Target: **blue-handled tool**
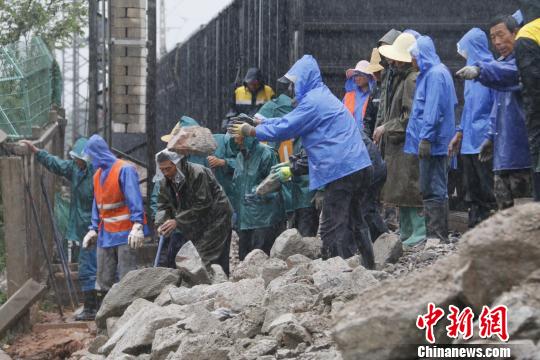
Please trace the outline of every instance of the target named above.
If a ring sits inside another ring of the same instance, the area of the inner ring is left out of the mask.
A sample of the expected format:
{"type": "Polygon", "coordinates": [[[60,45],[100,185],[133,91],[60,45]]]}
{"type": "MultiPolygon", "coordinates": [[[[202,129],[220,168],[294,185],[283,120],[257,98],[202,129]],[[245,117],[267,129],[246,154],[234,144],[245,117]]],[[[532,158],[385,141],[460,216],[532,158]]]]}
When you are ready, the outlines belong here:
{"type": "Polygon", "coordinates": [[[160,254],[162,249],[164,240],[164,236],[162,234],[159,239],[158,247],[156,256],[154,262],[154,267],[158,267],[160,254]]]}

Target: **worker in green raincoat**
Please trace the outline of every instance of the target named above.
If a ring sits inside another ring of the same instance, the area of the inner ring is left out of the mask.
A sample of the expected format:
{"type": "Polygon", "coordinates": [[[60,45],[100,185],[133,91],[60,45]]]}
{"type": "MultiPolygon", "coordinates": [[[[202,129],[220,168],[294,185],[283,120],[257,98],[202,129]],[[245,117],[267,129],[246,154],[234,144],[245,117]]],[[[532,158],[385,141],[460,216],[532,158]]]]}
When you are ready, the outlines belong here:
{"type": "Polygon", "coordinates": [[[231,149],[237,153],[236,166],[233,177],[233,187],[234,191],[233,206],[237,214],[236,221],[236,227],[239,237],[239,257],[242,261],[248,253],[256,249],[260,249],[269,254],[275,240],[285,229],[285,211],[283,199],[280,191],[261,196],[255,194],[256,187],[270,174],[272,166],[278,164],[278,158],[273,149],[266,145],[262,144],[255,138],[245,138],[241,136],[233,136],[230,141],[231,149]]]}
{"type": "MultiPolygon", "coordinates": [[[[93,198],[94,198],[93,185],[94,170],[91,163],[82,155],[87,141],[87,138],[80,138],[73,144],[73,148],[69,153],[71,160],[64,160],[49,153],[45,150],[39,149],[30,141],[26,140],[21,141],[35,154],[36,160],[51,172],[68,180],[71,184],[71,196],[68,225],[66,236],[66,240],[81,244],[91,222],[93,198]]],[[[83,311],[76,316],[76,320],[83,321],[94,320],[98,305],[95,288],[97,266],[96,261],[96,247],[86,248],[80,247],[78,261],[79,265],[78,269],[79,283],[84,296],[84,304],[83,311]]]]}
{"type": "MultiPolygon", "coordinates": [[[[291,180],[281,184],[281,191],[285,202],[285,206],[287,214],[291,214],[291,227],[296,228],[302,236],[309,237],[314,237],[317,233],[319,222],[319,217],[317,211],[313,206],[312,201],[315,191],[309,191],[309,175],[301,175],[299,176],[293,176],[291,180]]],[[[263,105],[255,117],[262,121],[266,119],[282,117],[293,110],[293,100],[285,94],[281,94],[280,96],[263,105]]],[[[287,143],[269,143],[275,150],[279,152],[281,162],[288,162],[291,155],[300,153],[303,150],[301,138],[292,139],[292,151],[288,154],[284,153],[284,149],[287,149],[287,143]]]]}

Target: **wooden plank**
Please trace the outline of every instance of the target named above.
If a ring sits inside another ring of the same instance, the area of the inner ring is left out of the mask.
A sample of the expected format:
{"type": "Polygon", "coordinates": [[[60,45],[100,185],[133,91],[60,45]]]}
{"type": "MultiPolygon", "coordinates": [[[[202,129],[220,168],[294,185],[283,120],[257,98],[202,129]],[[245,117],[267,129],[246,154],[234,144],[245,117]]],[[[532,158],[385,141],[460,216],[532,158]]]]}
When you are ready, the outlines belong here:
{"type": "Polygon", "coordinates": [[[47,289],[45,285],[38,283],[32,279],[27,280],[23,286],[7,300],[7,302],[0,307],[0,334],[4,333],[7,329],[29,309],[47,289]]]}
{"type": "Polygon", "coordinates": [[[91,330],[93,322],[69,322],[67,323],[44,323],[36,324],[32,326],[33,331],[38,333],[50,330],[74,329],[91,330]]]}

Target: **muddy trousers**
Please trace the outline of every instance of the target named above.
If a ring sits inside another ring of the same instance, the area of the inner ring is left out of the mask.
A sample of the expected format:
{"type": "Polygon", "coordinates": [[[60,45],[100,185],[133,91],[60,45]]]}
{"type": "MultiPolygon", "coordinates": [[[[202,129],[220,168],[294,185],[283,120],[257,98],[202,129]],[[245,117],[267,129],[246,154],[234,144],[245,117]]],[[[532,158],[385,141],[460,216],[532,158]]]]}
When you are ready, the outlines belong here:
{"type": "Polygon", "coordinates": [[[181,248],[187,241],[179,231],[175,231],[168,237],[164,238],[164,240],[161,251],[159,255],[158,266],[163,267],[171,268],[176,269],[176,263],[175,261],[176,255],[181,248]]]}
{"type": "Polygon", "coordinates": [[[374,269],[374,261],[373,248],[368,225],[365,221],[365,215],[363,211],[366,203],[366,195],[372,181],[372,166],[365,168],[330,183],[325,187],[323,207],[321,217],[320,232],[323,245],[322,252],[323,259],[338,256],[346,259],[360,252],[363,258],[364,264],[367,268],[374,269]]]}
{"type": "Polygon", "coordinates": [[[136,269],[137,261],[137,252],[126,244],[107,248],[97,247],[97,272],[96,289],[102,292],[108,292],[115,282],[119,281],[129,272],[136,269]]]}
{"type": "Polygon", "coordinates": [[[419,159],[420,185],[420,189],[423,199],[426,228],[426,238],[438,238],[444,242],[448,242],[448,214],[449,216],[447,188],[449,164],[447,156],[431,156],[427,158],[419,159]]]}
{"type": "Polygon", "coordinates": [[[521,198],[529,198],[531,195],[531,173],[530,169],[523,169],[519,170],[505,170],[495,171],[494,184],[494,192],[499,210],[505,209],[514,206],[514,200],[521,198]]]}
{"type": "Polygon", "coordinates": [[[478,159],[478,154],[463,154],[461,156],[463,167],[463,181],[465,189],[465,200],[468,205],[469,210],[468,227],[471,228],[482,221],[489,217],[491,210],[496,209],[496,202],[493,189],[494,177],[492,169],[492,161],[483,162],[478,159]]]}
{"type": "Polygon", "coordinates": [[[292,227],[297,229],[303,237],[316,237],[319,224],[319,215],[317,211],[314,207],[310,207],[306,208],[296,209],[293,214],[292,221],[292,227]]]}
{"type": "Polygon", "coordinates": [[[239,258],[242,262],[247,255],[247,254],[256,249],[262,249],[268,256],[276,238],[287,228],[285,222],[282,222],[269,227],[259,228],[260,229],[241,230],[237,232],[239,237],[239,258]]]}

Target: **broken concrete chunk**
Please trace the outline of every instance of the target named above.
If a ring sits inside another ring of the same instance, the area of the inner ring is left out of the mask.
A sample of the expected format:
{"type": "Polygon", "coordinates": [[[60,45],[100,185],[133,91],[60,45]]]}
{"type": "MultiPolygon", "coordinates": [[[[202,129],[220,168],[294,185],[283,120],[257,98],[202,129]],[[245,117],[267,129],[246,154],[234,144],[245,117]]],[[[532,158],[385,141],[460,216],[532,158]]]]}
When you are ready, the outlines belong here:
{"type": "Polygon", "coordinates": [[[210,284],[211,280],[205,265],[196,248],[190,240],[179,251],[176,256],[176,266],[182,273],[182,274],[191,285],[204,284],[210,284]]]}
{"type": "Polygon", "coordinates": [[[276,239],[270,252],[270,256],[284,260],[293,255],[300,254],[312,259],[315,259],[321,255],[322,241],[318,238],[303,238],[297,229],[289,229],[284,232],[276,239]]]}
{"type": "Polygon", "coordinates": [[[383,233],[377,240],[373,245],[373,249],[375,258],[375,262],[378,269],[383,268],[385,264],[390,263],[396,263],[403,254],[403,246],[401,241],[398,235],[394,233],[383,233]]]}

